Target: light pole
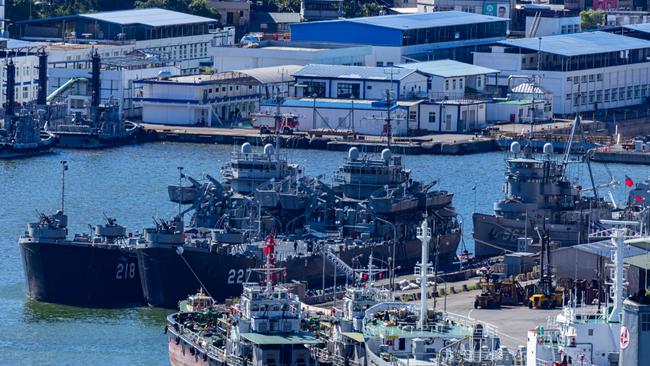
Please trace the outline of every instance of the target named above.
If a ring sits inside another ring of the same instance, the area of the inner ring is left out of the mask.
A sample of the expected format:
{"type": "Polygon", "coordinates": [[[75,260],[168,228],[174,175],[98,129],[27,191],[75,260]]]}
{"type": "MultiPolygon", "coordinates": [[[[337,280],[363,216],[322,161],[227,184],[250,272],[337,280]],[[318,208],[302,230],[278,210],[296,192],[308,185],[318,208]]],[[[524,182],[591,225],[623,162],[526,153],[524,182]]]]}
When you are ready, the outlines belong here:
{"type": "Polygon", "coordinates": [[[384,219],[377,217],[376,218],[377,220],[384,223],[388,224],[392,229],[393,233],[392,254],[392,260],[390,264],[390,281],[391,291],[394,291],[395,264],[396,260],[396,243],[397,235],[396,228],[394,224],[384,219]]]}

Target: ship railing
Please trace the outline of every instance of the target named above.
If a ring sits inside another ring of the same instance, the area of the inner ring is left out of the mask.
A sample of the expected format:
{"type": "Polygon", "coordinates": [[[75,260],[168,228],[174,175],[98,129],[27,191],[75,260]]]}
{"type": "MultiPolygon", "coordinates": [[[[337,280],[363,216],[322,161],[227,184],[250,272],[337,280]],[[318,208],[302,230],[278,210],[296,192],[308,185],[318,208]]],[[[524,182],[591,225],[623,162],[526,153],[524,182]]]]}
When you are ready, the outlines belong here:
{"type": "Polygon", "coordinates": [[[480,324],[483,328],[483,335],[489,337],[498,337],[499,335],[498,327],[489,323],[481,322],[471,318],[457,314],[448,312],[446,315],[446,319],[465,327],[472,328],[480,324]]]}
{"type": "Polygon", "coordinates": [[[225,361],[226,359],[225,351],[223,349],[216,347],[213,345],[209,345],[207,349],[208,354],[215,357],[217,359],[221,361],[225,361]]]}

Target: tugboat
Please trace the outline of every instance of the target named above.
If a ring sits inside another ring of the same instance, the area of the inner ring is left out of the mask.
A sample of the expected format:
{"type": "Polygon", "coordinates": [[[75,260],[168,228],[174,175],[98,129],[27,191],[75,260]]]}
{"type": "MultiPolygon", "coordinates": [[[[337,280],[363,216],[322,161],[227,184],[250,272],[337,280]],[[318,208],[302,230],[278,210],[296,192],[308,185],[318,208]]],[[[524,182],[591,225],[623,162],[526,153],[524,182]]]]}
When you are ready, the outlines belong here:
{"type": "MultiPolygon", "coordinates": [[[[15,65],[11,59],[7,65],[6,106],[3,127],[0,131],[0,159],[11,159],[38,155],[50,152],[55,142],[54,137],[49,133],[45,138],[41,138],[40,131],[40,122],[41,116],[33,106],[27,106],[16,115],[14,111],[15,105],[15,65]]],[[[39,98],[36,104],[41,104],[41,97],[40,88],[43,88],[44,81],[39,80],[39,98]]],[[[41,53],[39,56],[39,62],[45,56],[41,53]]]]}
{"type": "Polygon", "coordinates": [[[430,310],[428,306],[427,282],[433,266],[429,261],[429,243],[432,233],[425,218],[418,230],[418,238],[421,242],[421,262],[417,265],[415,273],[420,279],[421,293],[420,304],[392,302],[382,302],[371,307],[365,311],[363,322],[363,330],[366,364],[380,366],[409,365],[505,365],[512,364],[512,355],[500,347],[500,341],[496,330],[492,326],[449,313],[430,310]]]}
{"type": "MultiPolygon", "coordinates": [[[[115,219],[106,217],[107,224],[95,226],[93,234],[75,234],[72,240],[67,239],[68,233],[67,224],[68,218],[64,211],[62,197],[62,208],[53,215],[40,214],[39,221],[28,225],[26,233],[18,239],[27,283],[27,292],[30,299],[38,301],[77,306],[100,307],[142,305],[144,302],[134,246],[139,239],[127,233],[125,228],[117,224],[115,219]]],[[[66,166],[64,162],[63,167],[65,173],[66,166]]]]}
{"type": "MultiPolygon", "coordinates": [[[[243,285],[243,290],[238,302],[227,309],[218,309],[206,302],[201,303],[197,311],[175,313],[168,317],[168,323],[165,329],[168,334],[169,358],[171,366],[202,365],[255,365],[259,366],[274,365],[301,365],[308,366],[317,364],[306,346],[321,343],[312,333],[305,329],[302,305],[296,295],[290,293],[287,288],[273,283],[274,276],[284,270],[274,266],[274,252],[273,237],[270,236],[265,248],[266,256],[265,268],[251,271],[264,275],[265,283],[261,285],[247,281],[243,285]]],[[[189,301],[197,302],[196,296],[189,301]]]]}
{"type": "Polygon", "coordinates": [[[57,139],[58,146],[62,148],[89,149],[107,148],[136,142],[138,133],[140,129],[139,125],[121,120],[120,115],[120,107],[116,104],[110,104],[100,105],[100,85],[101,59],[96,51],[92,54],[91,61],[92,68],[91,77],[91,87],[92,93],[89,119],[76,112],[73,116],[61,115],[56,111],[62,107],[55,104],[49,105],[50,116],[44,129],[54,135],[57,139]]]}
{"type": "MultiPolygon", "coordinates": [[[[529,246],[534,236],[535,227],[545,221],[550,234],[550,240],[564,247],[585,242],[593,225],[598,225],[599,220],[611,218],[613,207],[599,196],[589,167],[592,188],[584,189],[579,185],[571,182],[567,173],[567,165],[581,161],[570,160],[571,143],[567,145],[567,149],[561,160],[553,159],[553,146],[549,144],[545,145],[543,154],[539,156],[523,149],[518,142],[513,142],[510,150],[511,156],[506,161],[508,169],[506,173],[504,191],[507,197],[494,203],[494,215],[477,213],[473,215],[475,247],[475,257],[482,258],[510,252],[535,250],[529,246]],[[584,196],[585,191],[592,191],[594,196],[584,196]]],[[[571,141],[576,128],[581,122],[577,115],[572,132],[571,141]]]]}

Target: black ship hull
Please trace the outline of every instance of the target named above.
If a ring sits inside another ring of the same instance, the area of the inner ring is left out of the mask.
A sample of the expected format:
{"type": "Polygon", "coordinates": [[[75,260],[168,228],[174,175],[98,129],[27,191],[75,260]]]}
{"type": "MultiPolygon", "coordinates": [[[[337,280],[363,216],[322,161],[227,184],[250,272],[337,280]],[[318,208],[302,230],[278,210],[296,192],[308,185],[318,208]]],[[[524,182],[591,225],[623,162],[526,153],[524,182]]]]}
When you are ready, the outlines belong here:
{"type": "MultiPolygon", "coordinates": [[[[518,239],[526,236],[535,239],[532,241],[537,242],[538,236],[534,226],[529,223],[527,228],[524,220],[507,219],[491,215],[479,214],[477,213],[473,215],[473,220],[475,247],[475,257],[480,258],[485,258],[511,252],[523,251],[534,252],[539,250],[539,247],[527,248],[520,248],[518,239]]],[[[569,246],[578,244],[585,239],[588,234],[586,225],[574,224],[549,224],[546,227],[549,231],[550,241],[556,243],[560,246],[569,246]]]]}
{"type": "MultiPolygon", "coordinates": [[[[179,301],[203,287],[216,300],[220,302],[227,298],[239,296],[242,290],[242,283],[247,280],[250,268],[257,268],[263,265],[262,260],[241,255],[231,255],[223,253],[211,252],[207,249],[186,247],[179,255],[175,246],[151,246],[136,249],[145,300],[151,306],[167,308],[176,308],[179,301]]],[[[324,278],[326,288],[334,284],[334,266],[319,254],[298,256],[276,263],[276,266],[285,268],[286,274],[278,274],[279,280],[286,281],[296,280],[306,282],[309,288],[318,289],[322,287],[324,278]]],[[[392,244],[344,248],[339,253],[339,258],[351,266],[354,257],[361,266],[366,265],[370,253],[376,258],[386,262],[392,251],[392,244]]],[[[421,256],[420,241],[412,240],[396,246],[396,266],[400,267],[396,272],[400,274],[412,273],[414,266],[421,256]]],[[[458,233],[441,238],[439,264],[441,269],[450,268],[455,256],[460,237],[458,233]]],[[[337,275],[339,285],[346,282],[340,271],[337,275]]],[[[249,280],[255,281],[259,279],[252,275],[249,280]]],[[[430,254],[435,246],[431,244],[430,254]]]]}
{"type": "Polygon", "coordinates": [[[22,158],[40,155],[50,153],[52,152],[52,148],[55,143],[55,139],[52,137],[43,140],[39,143],[34,146],[31,144],[26,144],[23,146],[7,144],[8,145],[0,145],[0,160],[5,159],[11,159],[22,158]]]}
{"type": "Polygon", "coordinates": [[[54,132],[57,140],[57,147],[61,148],[78,149],[99,149],[115,147],[130,144],[138,143],[138,136],[139,128],[133,128],[127,132],[127,134],[120,136],[104,136],[97,134],[66,132],[54,132]]]}
{"type": "Polygon", "coordinates": [[[94,245],[86,243],[56,242],[52,243],[28,241],[21,241],[20,246],[27,285],[28,296],[31,300],[77,306],[98,307],[118,307],[144,304],[140,277],[136,255],[132,249],[120,247],[116,245],[94,245]]]}

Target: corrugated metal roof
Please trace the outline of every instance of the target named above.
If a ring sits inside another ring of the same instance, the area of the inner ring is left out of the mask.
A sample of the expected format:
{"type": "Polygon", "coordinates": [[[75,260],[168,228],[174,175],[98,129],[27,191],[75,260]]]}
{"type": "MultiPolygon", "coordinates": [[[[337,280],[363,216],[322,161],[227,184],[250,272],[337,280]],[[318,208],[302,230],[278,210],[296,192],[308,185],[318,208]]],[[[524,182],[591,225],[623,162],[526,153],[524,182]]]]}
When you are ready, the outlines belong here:
{"type": "Polygon", "coordinates": [[[621,51],[635,49],[650,48],[650,41],[600,31],[568,34],[541,37],[541,46],[538,38],[509,39],[497,42],[502,45],[518,47],[536,51],[539,49],[545,53],[554,54],[568,57],[573,56],[621,51]]]}
{"type": "Polygon", "coordinates": [[[624,263],[632,265],[642,269],[649,270],[650,270],[650,252],[646,252],[645,254],[642,254],[634,256],[627,257],[624,259],[624,263]]]}
{"type": "Polygon", "coordinates": [[[262,84],[288,82],[293,80],[293,75],[300,70],[304,66],[296,65],[285,65],[281,66],[277,66],[239,70],[234,70],[236,71],[254,78],[262,84]]]}
{"type": "Polygon", "coordinates": [[[451,60],[438,60],[436,61],[432,61],[409,63],[398,65],[398,67],[416,70],[426,74],[444,77],[470,76],[497,73],[500,71],[484,67],[451,60]]]}
{"type": "Polygon", "coordinates": [[[338,65],[310,64],[305,66],[293,75],[297,77],[310,77],[333,78],[368,80],[376,80],[391,81],[391,70],[393,80],[401,80],[416,71],[414,70],[407,70],[396,67],[378,67],[360,66],[338,65]]]}
{"type": "Polygon", "coordinates": [[[241,333],[240,336],[245,339],[253,343],[260,345],[279,345],[302,344],[317,344],[322,342],[313,336],[308,334],[287,334],[269,335],[258,333],[241,333]]]}
{"type": "Polygon", "coordinates": [[[624,25],[621,27],[632,30],[646,33],[650,33],[650,23],[643,23],[641,24],[636,24],[624,25]]]}
{"type": "MultiPolygon", "coordinates": [[[[359,110],[376,110],[385,111],[386,108],[382,101],[364,100],[321,99],[317,98],[316,100],[309,98],[304,98],[302,99],[288,99],[283,101],[282,106],[288,107],[311,108],[315,107],[320,108],[345,109],[348,110],[352,109],[359,110]]],[[[404,101],[397,101],[391,108],[391,110],[407,108],[414,104],[404,101]]],[[[267,100],[261,103],[265,106],[275,106],[276,102],[272,100],[267,100]]],[[[421,101],[417,101],[416,104],[421,101]]]]}
{"type": "Polygon", "coordinates": [[[270,19],[271,19],[276,23],[297,23],[301,21],[300,14],[300,13],[278,12],[270,12],[266,13],[270,19]]]}
{"type": "MultiPolygon", "coordinates": [[[[610,240],[599,241],[599,242],[580,244],[568,248],[574,248],[577,250],[594,254],[605,257],[610,257],[613,249],[610,240]]],[[[645,253],[648,251],[632,246],[627,246],[624,250],[624,257],[626,258],[640,255],[645,253]]]]}
{"type": "Polygon", "coordinates": [[[535,86],[534,83],[523,83],[521,84],[516,86],[511,89],[512,93],[527,94],[545,94],[545,91],[541,88],[539,86],[535,86]]]}
{"type": "Polygon", "coordinates": [[[145,9],[136,9],[105,12],[79,14],[80,17],[94,19],[101,21],[124,25],[129,24],[141,24],[153,27],[186,24],[216,22],[216,20],[209,18],[157,8],[149,8],[145,9]]]}
{"type": "Polygon", "coordinates": [[[458,11],[442,11],[440,12],[409,14],[402,14],[354,18],[333,21],[351,22],[401,30],[416,29],[439,27],[490,22],[507,21],[508,19],[458,11]]]}

